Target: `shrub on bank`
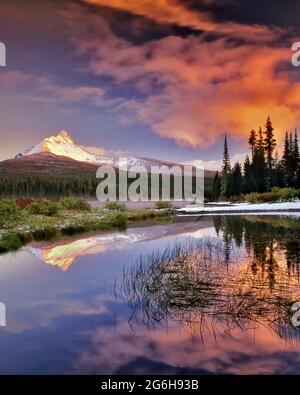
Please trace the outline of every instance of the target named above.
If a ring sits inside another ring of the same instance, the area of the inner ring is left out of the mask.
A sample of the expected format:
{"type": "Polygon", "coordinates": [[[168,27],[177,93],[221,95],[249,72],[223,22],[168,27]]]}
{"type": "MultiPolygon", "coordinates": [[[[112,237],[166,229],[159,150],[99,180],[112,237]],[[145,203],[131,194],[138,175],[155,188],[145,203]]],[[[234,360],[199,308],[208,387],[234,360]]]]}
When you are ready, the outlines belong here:
{"type": "Polygon", "coordinates": [[[48,204],[45,211],[45,215],[48,216],[54,216],[58,214],[63,208],[64,207],[60,204],[55,202],[52,202],[48,204]]]}
{"type": "Polygon", "coordinates": [[[299,189],[289,188],[282,188],[274,187],[271,191],[263,193],[260,193],[254,192],[244,195],[244,200],[251,203],[277,202],[291,201],[300,198],[300,191],[299,189]]]}
{"type": "Polygon", "coordinates": [[[158,201],[155,203],[155,207],[158,209],[172,209],[173,207],[172,203],[168,201],[158,201]]]}
{"type": "Polygon", "coordinates": [[[62,234],[67,236],[71,236],[76,234],[78,233],[82,233],[89,230],[89,228],[81,224],[74,224],[72,225],[68,225],[62,228],[61,231],[62,234]]]}
{"type": "Polygon", "coordinates": [[[105,205],[105,209],[109,210],[110,211],[118,211],[123,212],[127,210],[127,207],[123,204],[116,202],[107,202],[105,205]]]}
{"type": "Polygon", "coordinates": [[[58,236],[58,232],[55,228],[50,226],[46,226],[46,227],[39,229],[34,230],[32,233],[33,238],[37,241],[50,240],[58,236]]]}
{"type": "Polygon", "coordinates": [[[120,229],[121,230],[125,230],[127,227],[128,218],[126,214],[122,213],[118,213],[115,218],[114,225],[116,227],[120,229]]]}
{"type": "Polygon", "coordinates": [[[17,233],[12,233],[3,236],[0,241],[0,253],[2,254],[10,251],[14,251],[19,249],[23,244],[19,234],[17,233]]]}
{"type": "Polygon", "coordinates": [[[34,202],[28,205],[26,209],[27,213],[33,215],[43,215],[51,217],[57,215],[59,211],[63,209],[62,205],[56,202],[51,202],[44,201],[40,202],[34,202]]]}
{"type": "Polygon", "coordinates": [[[15,204],[16,202],[17,207],[21,210],[26,209],[29,205],[33,203],[34,201],[35,200],[31,199],[19,198],[21,199],[16,199],[15,204]]]}
{"type": "Polygon", "coordinates": [[[32,201],[26,204],[28,202],[18,202],[23,206],[24,206],[28,214],[35,215],[55,216],[62,210],[66,209],[67,210],[86,211],[90,211],[91,207],[85,199],[79,198],[66,198],[60,201],[49,201],[45,200],[37,201],[32,201]]]}
{"type": "Polygon", "coordinates": [[[11,222],[12,221],[17,222],[21,219],[20,212],[14,201],[8,200],[3,200],[1,201],[0,202],[0,228],[4,226],[7,222],[11,222]]]}
{"type": "Polygon", "coordinates": [[[69,197],[71,198],[66,198],[61,201],[62,206],[66,209],[69,210],[89,211],[91,211],[91,208],[89,204],[85,199],[81,198],[69,197]]]}

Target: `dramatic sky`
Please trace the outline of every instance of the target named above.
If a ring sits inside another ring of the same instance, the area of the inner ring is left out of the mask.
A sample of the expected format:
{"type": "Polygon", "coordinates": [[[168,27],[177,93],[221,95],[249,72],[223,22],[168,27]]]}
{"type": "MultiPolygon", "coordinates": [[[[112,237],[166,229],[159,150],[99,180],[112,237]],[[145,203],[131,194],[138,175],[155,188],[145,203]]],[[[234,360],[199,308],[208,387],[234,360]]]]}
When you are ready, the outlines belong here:
{"type": "Polygon", "coordinates": [[[264,126],[266,118],[270,115],[280,142],[285,131],[300,126],[300,69],[291,65],[292,43],[300,40],[300,0],[277,1],[261,0],[32,0],[0,0],[0,39],[7,47],[7,67],[0,67],[0,160],[11,157],[62,129],[68,130],[79,144],[104,153],[119,152],[184,162],[203,160],[207,167],[215,168],[222,153],[222,142],[225,131],[229,135],[231,156],[234,160],[242,157],[248,149],[246,137],[251,129],[264,126]]]}

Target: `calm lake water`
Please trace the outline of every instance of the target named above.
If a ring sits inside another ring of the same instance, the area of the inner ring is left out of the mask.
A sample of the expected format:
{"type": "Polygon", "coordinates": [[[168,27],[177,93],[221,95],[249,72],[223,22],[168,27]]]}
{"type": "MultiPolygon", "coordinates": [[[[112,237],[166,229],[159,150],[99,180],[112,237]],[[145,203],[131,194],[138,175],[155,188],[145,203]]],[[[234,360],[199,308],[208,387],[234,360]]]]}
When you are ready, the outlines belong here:
{"type": "Polygon", "coordinates": [[[7,327],[0,327],[0,374],[164,374],[178,373],[195,374],[270,374],[300,374],[300,330],[292,325],[291,305],[300,299],[300,219],[294,216],[257,215],[253,216],[220,216],[196,218],[178,218],[171,224],[132,228],[122,232],[82,235],[76,238],[41,244],[32,244],[15,253],[0,256],[0,301],[6,304],[7,327]]]}

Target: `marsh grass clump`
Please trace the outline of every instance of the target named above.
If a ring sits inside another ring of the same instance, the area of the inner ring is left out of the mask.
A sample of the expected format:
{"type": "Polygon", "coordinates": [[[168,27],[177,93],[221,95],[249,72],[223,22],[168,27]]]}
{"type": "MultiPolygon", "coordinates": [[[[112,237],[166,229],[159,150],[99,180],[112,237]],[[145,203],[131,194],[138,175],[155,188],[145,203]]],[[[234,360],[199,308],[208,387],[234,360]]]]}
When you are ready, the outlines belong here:
{"type": "Polygon", "coordinates": [[[172,213],[168,210],[163,210],[157,211],[149,209],[142,209],[144,210],[128,211],[127,216],[129,221],[142,221],[154,219],[163,219],[161,220],[173,218],[172,217],[172,213]]]}
{"type": "Polygon", "coordinates": [[[198,242],[190,241],[184,244],[179,244],[161,251],[154,252],[146,257],[141,257],[135,266],[129,270],[124,270],[121,288],[121,293],[128,304],[132,313],[132,320],[143,323],[151,328],[169,320],[176,321],[189,326],[197,326],[201,332],[203,324],[208,321],[217,327],[234,327],[245,328],[254,323],[259,323],[268,326],[277,332],[283,333],[282,327],[291,327],[290,318],[290,307],[295,300],[299,300],[299,296],[292,287],[288,286],[283,273],[278,272],[277,281],[277,287],[270,288],[269,279],[252,272],[251,266],[239,261],[230,264],[225,260],[222,242],[213,242],[209,240],[202,240],[198,242]]]}
{"type": "Polygon", "coordinates": [[[280,202],[291,201],[292,201],[296,199],[300,199],[300,189],[290,188],[285,188],[273,187],[271,191],[262,193],[254,192],[247,194],[243,196],[243,200],[252,203],[280,202]]]}
{"type": "Polygon", "coordinates": [[[104,207],[108,210],[111,211],[118,211],[123,212],[127,210],[127,208],[125,204],[123,204],[116,202],[107,202],[104,207]]]}
{"type": "Polygon", "coordinates": [[[62,209],[63,211],[63,206],[60,204],[56,202],[41,201],[39,202],[34,202],[30,204],[26,207],[26,212],[30,215],[38,215],[49,216],[49,217],[56,216],[62,209]]]}
{"type": "Polygon", "coordinates": [[[128,218],[126,214],[124,213],[118,213],[115,217],[113,221],[113,226],[118,228],[120,230],[125,230],[127,228],[128,218]]]}
{"type": "Polygon", "coordinates": [[[134,311],[140,310],[143,316],[142,321],[151,324],[151,319],[156,322],[165,318],[171,310],[183,309],[186,307],[206,306],[208,302],[208,297],[215,296],[221,286],[221,276],[215,276],[214,282],[210,279],[212,271],[209,262],[213,250],[219,262],[221,258],[219,255],[220,250],[218,245],[214,245],[207,241],[201,245],[190,241],[185,244],[179,244],[173,247],[169,247],[163,251],[157,251],[145,257],[141,257],[136,266],[132,268],[129,272],[124,271],[123,280],[123,290],[129,303],[134,311]],[[202,268],[193,265],[195,257],[195,252],[201,247],[204,259],[202,268]],[[195,283],[195,276],[198,278],[195,283]],[[200,290],[204,291],[199,293],[200,290]]]}
{"type": "Polygon", "coordinates": [[[30,232],[23,233],[19,232],[17,234],[21,241],[22,245],[24,245],[34,240],[33,234],[30,232]]]}
{"type": "Polygon", "coordinates": [[[7,223],[14,222],[19,222],[21,218],[21,213],[14,201],[10,200],[3,200],[1,201],[0,202],[0,228],[4,227],[7,223]]]}
{"type": "Polygon", "coordinates": [[[45,211],[45,215],[50,217],[55,216],[62,210],[63,210],[63,206],[60,204],[56,202],[52,202],[48,204],[45,211]]]}
{"type": "Polygon", "coordinates": [[[36,202],[32,202],[34,203],[29,204],[26,209],[27,213],[31,215],[43,215],[45,207],[45,206],[44,202],[43,204],[36,202]]]}
{"type": "Polygon", "coordinates": [[[65,226],[61,229],[61,233],[64,235],[66,235],[70,236],[74,235],[78,233],[82,233],[86,231],[91,230],[86,226],[85,226],[82,224],[72,224],[70,225],[65,226]]]}
{"type": "Polygon", "coordinates": [[[10,251],[14,251],[20,248],[23,244],[22,240],[19,234],[17,233],[11,233],[6,235],[5,235],[1,238],[0,243],[0,253],[2,254],[10,251]]]}
{"type": "Polygon", "coordinates": [[[91,208],[87,200],[86,200],[82,198],[71,197],[61,200],[61,205],[67,210],[87,211],[91,211],[91,208]]]}
{"type": "Polygon", "coordinates": [[[39,241],[50,240],[55,238],[58,236],[58,232],[56,228],[54,227],[49,226],[45,226],[44,228],[34,230],[32,233],[34,240],[39,241]]]}
{"type": "Polygon", "coordinates": [[[155,207],[158,209],[172,209],[173,207],[172,203],[169,201],[159,201],[155,202],[155,207]]]}

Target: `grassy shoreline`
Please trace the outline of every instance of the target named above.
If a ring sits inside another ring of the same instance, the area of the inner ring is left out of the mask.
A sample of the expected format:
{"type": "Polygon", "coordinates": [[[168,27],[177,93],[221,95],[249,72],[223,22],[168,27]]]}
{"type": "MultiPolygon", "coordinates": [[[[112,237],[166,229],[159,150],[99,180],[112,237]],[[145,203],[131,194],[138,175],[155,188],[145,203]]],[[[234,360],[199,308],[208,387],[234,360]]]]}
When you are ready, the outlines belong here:
{"type": "Polygon", "coordinates": [[[93,231],[106,231],[115,229],[122,230],[126,229],[128,225],[148,220],[169,220],[173,215],[173,211],[169,209],[155,210],[131,210],[123,209],[122,211],[114,210],[106,210],[92,209],[86,204],[71,205],[49,202],[38,202],[31,203],[22,208],[18,207],[15,201],[1,201],[0,206],[0,254],[18,250],[21,247],[33,241],[44,241],[51,240],[82,233],[93,231]]]}

